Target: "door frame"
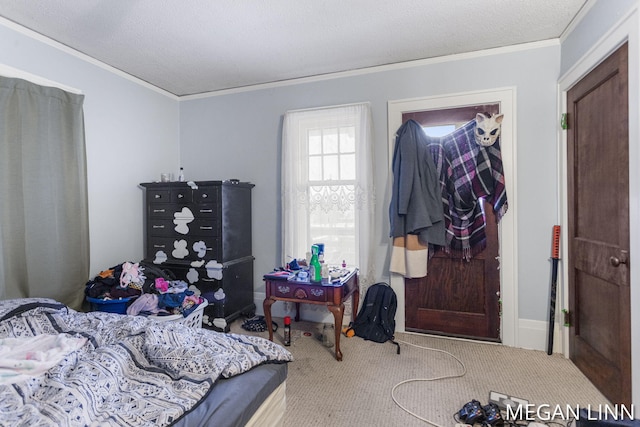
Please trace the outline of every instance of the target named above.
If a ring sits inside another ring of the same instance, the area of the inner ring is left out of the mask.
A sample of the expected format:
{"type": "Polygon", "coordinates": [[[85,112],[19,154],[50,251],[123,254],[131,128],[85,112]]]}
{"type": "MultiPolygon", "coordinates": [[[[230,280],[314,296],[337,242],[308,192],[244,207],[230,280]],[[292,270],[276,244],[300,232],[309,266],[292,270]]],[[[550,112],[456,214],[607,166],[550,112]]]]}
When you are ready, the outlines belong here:
{"type": "MultiPolygon", "coordinates": [[[[559,79],[558,88],[558,106],[560,112],[567,112],[567,92],[578,82],[624,43],[629,42],[628,98],[629,118],[629,211],[630,233],[630,266],[640,266],[640,240],[637,236],[640,232],[640,172],[638,168],[640,161],[640,104],[638,94],[640,90],[640,66],[638,9],[634,8],[626,15],[559,79]]],[[[640,277],[631,267],[630,272],[631,326],[632,392],[632,403],[640,406],[640,340],[640,287],[640,277]]],[[[558,127],[558,185],[559,222],[561,226],[561,248],[568,248],[567,226],[568,222],[568,203],[567,136],[567,132],[558,127]]],[[[568,277],[569,273],[565,262],[561,262],[561,300],[557,305],[564,309],[568,309],[569,282],[568,277]]],[[[569,358],[569,328],[563,327],[563,322],[556,319],[555,335],[561,337],[562,351],[565,357],[569,358]]],[[[561,251],[561,257],[569,255],[561,251]]]]}
{"type": "MultiPolygon", "coordinates": [[[[516,91],[515,86],[488,90],[400,100],[388,101],[389,165],[390,171],[392,161],[396,130],[402,125],[402,113],[416,111],[452,108],[464,106],[494,103],[501,103],[501,112],[505,114],[501,131],[501,149],[509,208],[507,213],[498,224],[498,232],[500,253],[501,323],[501,344],[514,347],[518,347],[517,264],[517,237],[516,233],[517,211],[516,176],[516,111],[515,107],[516,91]]],[[[405,333],[405,310],[404,277],[398,274],[390,273],[390,284],[397,296],[396,331],[405,333]]]]}

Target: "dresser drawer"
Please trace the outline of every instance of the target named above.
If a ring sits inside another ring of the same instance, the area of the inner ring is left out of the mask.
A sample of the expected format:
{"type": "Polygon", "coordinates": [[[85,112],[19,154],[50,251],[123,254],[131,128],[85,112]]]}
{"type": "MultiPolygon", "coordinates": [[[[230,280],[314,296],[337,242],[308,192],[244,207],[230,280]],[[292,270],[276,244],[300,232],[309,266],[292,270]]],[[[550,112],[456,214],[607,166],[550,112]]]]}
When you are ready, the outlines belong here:
{"type": "Polygon", "coordinates": [[[193,236],[220,236],[220,231],[219,222],[216,218],[203,219],[196,219],[188,224],[189,230],[188,235],[193,236]]]}
{"type": "Polygon", "coordinates": [[[218,220],[214,218],[208,219],[196,219],[180,227],[181,233],[176,230],[177,225],[172,218],[164,218],[158,217],[156,218],[149,218],[147,227],[149,236],[172,236],[176,238],[182,238],[186,239],[192,236],[204,237],[211,236],[220,237],[220,229],[218,220]]]}
{"type": "Polygon", "coordinates": [[[169,189],[147,189],[147,200],[149,204],[162,203],[171,203],[171,193],[169,189]]]}
{"type": "Polygon", "coordinates": [[[164,238],[147,238],[147,253],[149,257],[153,259],[160,250],[168,257],[173,249],[174,247],[174,239],[164,238]]]}
{"type": "Polygon", "coordinates": [[[220,201],[220,186],[214,187],[201,187],[197,189],[193,190],[193,201],[196,203],[208,203],[213,205],[217,205],[220,201]]]}
{"type": "Polygon", "coordinates": [[[188,188],[176,188],[171,190],[171,202],[178,204],[187,203],[191,203],[193,199],[193,194],[191,188],[187,187],[188,188]]]}
{"type": "Polygon", "coordinates": [[[196,204],[189,206],[192,211],[195,217],[200,218],[218,218],[219,216],[217,205],[211,204],[196,204]]]}
{"type": "Polygon", "coordinates": [[[190,210],[194,218],[216,218],[219,216],[214,206],[213,205],[189,204],[154,203],[149,205],[148,210],[148,218],[170,218],[175,219],[175,214],[179,214],[182,216],[183,210],[186,209],[190,210]]]}
{"type": "Polygon", "coordinates": [[[171,218],[164,219],[162,218],[150,218],[147,225],[148,235],[151,236],[180,236],[180,233],[177,233],[175,229],[176,226],[171,218]]]}
{"type": "Polygon", "coordinates": [[[191,260],[196,261],[205,260],[207,261],[220,259],[220,239],[216,237],[204,239],[193,239],[185,237],[179,237],[175,238],[167,237],[149,237],[147,240],[147,257],[154,260],[159,252],[163,252],[167,260],[191,260]],[[186,256],[182,257],[176,257],[174,253],[177,247],[186,251],[186,256]],[[204,252],[199,249],[204,246],[204,252]],[[186,241],[186,247],[184,243],[180,241],[186,241]]]}
{"type": "Polygon", "coordinates": [[[168,203],[151,203],[148,207],[148,218],[172,218],[175,211],[176,206],[172,204],[168,203]]]}

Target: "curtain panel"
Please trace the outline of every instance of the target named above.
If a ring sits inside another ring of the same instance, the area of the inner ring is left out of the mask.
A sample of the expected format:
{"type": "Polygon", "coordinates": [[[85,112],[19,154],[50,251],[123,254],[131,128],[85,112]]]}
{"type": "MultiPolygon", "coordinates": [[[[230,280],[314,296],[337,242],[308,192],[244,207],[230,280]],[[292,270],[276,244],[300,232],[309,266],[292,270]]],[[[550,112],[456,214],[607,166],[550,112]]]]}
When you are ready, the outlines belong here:
{"type": "Polygon", "coordinates": [[[84,95],[73,94],[57,88],[40,86],[23,79],[0,77],[0,200],[0,298],[43,297],[54,298],[74,308],[80,308],[84,295],[84,287],[89,275],[89,237],[86,162],[83,108],[84,95]]]}
{"type": "Polygon", "coordinates": [[[347,210],[353,211],[355,224],[355,261],[360,271],[360,285],[364,292],[369,285],[374,283],[373,230],[374,225],[375,193],[373,174],[373,142],[371,112],[369,103],[356,104],[307,110],[290,111],[285,113],[283,123],[281,184],[282,188],[282,259],[285,263],[292,258],[298,258],[310,250],[312,242],[309,231],[311,227],[310,220],[312,214],[321,211],[326,215],[333,215],[338,219],[347,210]],[[349,133],[349,145],[353,142],[355,154],[355,170],[341,171],[343,175],[348,177],[347,184],[343,181],[331,180],[311,182],[309,178],[309,134],[318,129],[338,129],[348,127],[353,134],[349,133]]]}

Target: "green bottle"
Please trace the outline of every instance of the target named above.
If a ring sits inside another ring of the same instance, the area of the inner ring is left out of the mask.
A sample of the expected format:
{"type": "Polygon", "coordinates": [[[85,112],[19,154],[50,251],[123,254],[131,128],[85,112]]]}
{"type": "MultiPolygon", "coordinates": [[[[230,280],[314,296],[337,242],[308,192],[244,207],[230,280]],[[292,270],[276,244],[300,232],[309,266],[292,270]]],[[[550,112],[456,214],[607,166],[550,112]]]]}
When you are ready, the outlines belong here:
{"type": "Polygon", "coordinates": [[[321,282],[322,278],[321,271],[322,267],[319,261],[319,247],[316,245],[312,245],[312,256],[310,262],[310,271],[309,269],[310,276],[310,281],[315,282],[321,282]]]}

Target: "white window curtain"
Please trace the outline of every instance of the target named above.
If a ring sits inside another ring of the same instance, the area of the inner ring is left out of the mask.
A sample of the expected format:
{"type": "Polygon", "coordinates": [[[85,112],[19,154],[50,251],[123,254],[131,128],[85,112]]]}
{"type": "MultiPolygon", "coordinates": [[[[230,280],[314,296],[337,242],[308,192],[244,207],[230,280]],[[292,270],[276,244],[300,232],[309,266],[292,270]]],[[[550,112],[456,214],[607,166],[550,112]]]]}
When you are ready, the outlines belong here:
{"type": "Polygon", "coordinates": [[[41,86],[25,80],[0,76],[0,298],[49,297],[79,309],[84,296],[84,287],[89,275],[89,239],[86,166],[83,109],[83,95],[70,93],[58,88],[41,86]]]}
{"type": "Polygon", "coordinates": [[[372,123],[369,103],[356,104],[307,110],[289,111],[284,115],[282,157],[282,260],[287,262],[294,258],[304,258],[313,243],[325,243],[325,261],[330,265],[340,265],[344,259],[348,267],[359,267],[361,288],[366,289],[374,280],[373,250],[375,193],[373,175],[372,123]]]}

